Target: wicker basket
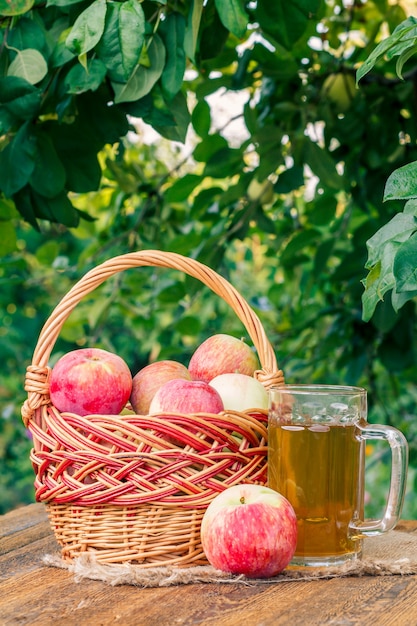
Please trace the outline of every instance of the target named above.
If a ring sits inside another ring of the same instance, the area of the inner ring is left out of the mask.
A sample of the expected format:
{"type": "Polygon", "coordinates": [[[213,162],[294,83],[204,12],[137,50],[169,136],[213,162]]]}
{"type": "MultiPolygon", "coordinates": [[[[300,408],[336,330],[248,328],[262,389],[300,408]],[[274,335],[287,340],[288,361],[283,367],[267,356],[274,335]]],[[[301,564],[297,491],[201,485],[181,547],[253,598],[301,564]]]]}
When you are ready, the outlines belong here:
{"type": "Polygon", "coordinates": [[[275,355],[257,316],[232,285],[207,266],[175,253],[148,250],[118,256],[103,263],[87,273],[64,297],[51,314],[40,333],[31,364],[27,369],[25,386],[28,396],[22,408],[22,416],[33,437],[32,461],[35,473],[36,500],[46,502],[52,528],[66,561],[89,552],[101,563],[132,563],[142,567],[165,565],[189,566],[207,564],[200,542],[200,525],[204,511],[215,495],[227,487],[241,482],[262,483],[266,482],[266,412],[261,410],[242,412],[226,411],[218,415],[201,413],[194,415],[177,414],[144,416],[136,415],[111,416],[93,415],[83,417],[70,413],[61,414],[51,403],[48,383],[50,372],[48,361],[63,324],[81,299],[114,274],[132,268],[151,266],[177,269],[200,280],[227,303],[243,323],[257,351],[262,368],[254,375],[267,387],[284,382],[282,372],[278,370],[275,355]]]}

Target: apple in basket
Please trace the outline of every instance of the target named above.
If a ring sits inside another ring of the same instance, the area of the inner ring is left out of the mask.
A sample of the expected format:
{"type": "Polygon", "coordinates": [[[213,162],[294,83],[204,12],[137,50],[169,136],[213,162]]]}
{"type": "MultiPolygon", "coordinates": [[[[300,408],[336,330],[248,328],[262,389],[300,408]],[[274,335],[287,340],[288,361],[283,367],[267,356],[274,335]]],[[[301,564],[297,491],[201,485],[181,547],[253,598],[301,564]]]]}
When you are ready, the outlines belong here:
{"type": "Polygon", "coordinates": [[[60,412],[69,412],[84,416],[90,414],[119,414],[126,404],[131,393],[132,385],[132,376],[129,368],[123,359],[115,354],[99,348],[83,348],[68,352],[59,359],[52,369],[50,380],[50,395],[52,403],[60,412]]]}
{"type": "Polygon", "coordinates": [[[156,393],[151,402],[149,410],[150,414],[173,412],[186,414],[205,413],[217,414],[223,410],[223,403],[220,396],[216,390],[207,383],[200,381],[193,381],[181,379],[173,379],[164,384],[156,393]]]}
{"type": "Polygon", "coordinates": [[[151,363],[140,369],[133,378],[130,400],[132,406],[135,412],[140,415],[148,415],[150,404],[156,392],[168,381],[174,379],[180,379],[191,380],[191,376],[185,365],[173,360],[162,360],[151,363]]]}
{"type": "Polygon", "coordinates": [[[201,526],[201,541],[204,552],[209,562],[217,569],[235,574],[242,574],[250,578],[265,578],[273,576],[283,571],[290,562],[295,552],[297,540],[297,520],[293,507],[286,498],[276,491],[264,486],[252,484],[240,484],[229,487],[215,497],[205,511],[201,526]]]}
{"type": "Polygon", "coordinates": [[[225,373],[217,376],[209,382],[210,386],[217,390],[223,402],[224,408],[239,411],[243,411],[254,408],[261,409],[268,409],[268,394],[264,386],[257,380],[251,376],[237,373],[225,373]]]}
{"type": "Polygon", "coordinates": [[[198,346],[191,358],[188,367],[191,377],[195,380],[200,380],[208,382],[220,374],[229,373],[240,373],[252,376],[256,369],[259,369],[259,361],[257,356],[250,346],[243,341],[235,337],[225,334],[216,334],[211,336],[198,346]]]}

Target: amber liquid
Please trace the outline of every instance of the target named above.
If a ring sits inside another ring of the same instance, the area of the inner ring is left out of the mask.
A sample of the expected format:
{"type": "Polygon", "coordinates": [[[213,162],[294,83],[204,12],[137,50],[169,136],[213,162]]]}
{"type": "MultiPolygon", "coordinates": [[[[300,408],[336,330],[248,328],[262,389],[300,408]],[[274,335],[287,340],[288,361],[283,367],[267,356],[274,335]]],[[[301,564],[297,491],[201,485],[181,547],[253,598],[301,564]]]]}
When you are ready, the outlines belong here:
{"type": "Polygon", "coordinates": [[[364,465],[363,445],[356,437],[357,431],[354,424],[344,425],[324,425],[320,424],[307,426],[283,425],[272,424],[269,428],[268,482],[270,487],[282,493],[293,505],[298,519],[298,541],[293,563],[308,565],[337,563],[357,557],[361,550],[361,540],[350,532],[349,524],[352,520],[363,519],[363,479],[364,465]]]}

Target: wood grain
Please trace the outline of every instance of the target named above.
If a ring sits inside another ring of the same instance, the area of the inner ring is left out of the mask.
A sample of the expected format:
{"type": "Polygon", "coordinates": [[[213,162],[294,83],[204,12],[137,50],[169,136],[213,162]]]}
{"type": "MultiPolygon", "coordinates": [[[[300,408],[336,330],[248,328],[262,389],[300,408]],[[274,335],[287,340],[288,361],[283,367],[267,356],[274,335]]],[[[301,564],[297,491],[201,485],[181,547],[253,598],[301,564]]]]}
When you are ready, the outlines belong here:
{"type": "MultiPolygon", "coordinates": [[[[0,626],[105,626],[117,624],[125,626],[189,626],[194,625],[223,626],[417,626],[417,576],[400,576],[345,578],[311,581],[295,581],[272,584],[252,583],[200,584],[154,589],[141,589],[130,586],[111,587],[98,581],[86,580],[78,584],[66,570],[45,567],[41,562],[45,553],[57,552],[57,545],[51,531],[43,505],[35,504],[14,511],[0,518],[0,626]]],[[[402,531],[417,532],[417,521],[404,521],[397,527],[402,531]]]]}

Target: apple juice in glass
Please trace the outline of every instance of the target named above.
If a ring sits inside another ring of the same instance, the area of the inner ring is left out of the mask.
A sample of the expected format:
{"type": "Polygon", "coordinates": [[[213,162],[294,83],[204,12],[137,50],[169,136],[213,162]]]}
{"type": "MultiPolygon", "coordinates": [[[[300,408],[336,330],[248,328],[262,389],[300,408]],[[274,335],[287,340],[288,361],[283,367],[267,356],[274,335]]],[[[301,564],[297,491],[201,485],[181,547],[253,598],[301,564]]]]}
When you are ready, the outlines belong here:
{"type": "Polygon", "coordinates": [[[313,566],[335,565],[361,557],[363,538],[390,530],[396,525],[402,509],[407,473],[408,447],[404,436],[395,427],[367,424],[367,391],[357,387],[314,385],[283,385],[270,389],[269,396],[268,440],[268,486],[283,494],[293,506],[298,519],[298,541],[292,565],[313,566]],[[365,446],[368,439],[382,439],[388,441],[392,454],[392,473],[387,505],[382,520],[364,521],[365,462],[365,446]]]}

